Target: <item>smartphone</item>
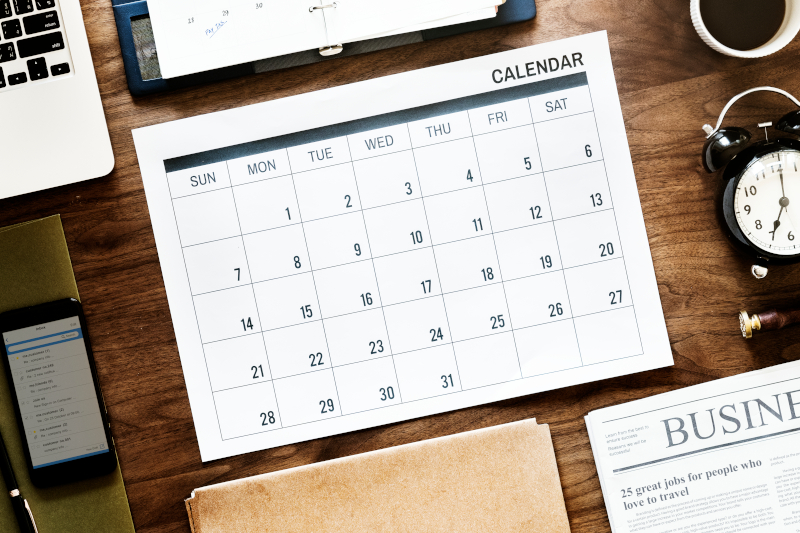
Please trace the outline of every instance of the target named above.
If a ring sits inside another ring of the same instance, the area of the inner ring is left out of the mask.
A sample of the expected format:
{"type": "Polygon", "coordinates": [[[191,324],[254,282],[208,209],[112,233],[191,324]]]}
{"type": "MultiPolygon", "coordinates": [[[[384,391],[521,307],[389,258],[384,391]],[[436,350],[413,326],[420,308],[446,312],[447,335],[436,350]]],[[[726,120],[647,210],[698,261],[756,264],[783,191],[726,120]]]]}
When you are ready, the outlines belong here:
{"type": "Polygon", "coordinates": [[[77,300],[70,298],[0,314],[0,333],[2,337],[2,357],[32,482],[39,487],[50,486],[110,473],[116,468],[117,462],[107,414],[98,381],[82,307],[77,300]]]}

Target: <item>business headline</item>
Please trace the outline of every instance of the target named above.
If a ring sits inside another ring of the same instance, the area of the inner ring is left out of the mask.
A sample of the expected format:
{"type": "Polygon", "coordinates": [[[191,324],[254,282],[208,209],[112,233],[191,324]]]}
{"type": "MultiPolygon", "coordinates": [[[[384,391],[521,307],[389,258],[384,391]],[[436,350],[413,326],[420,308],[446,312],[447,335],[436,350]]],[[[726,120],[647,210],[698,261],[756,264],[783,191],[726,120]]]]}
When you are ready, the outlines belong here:
{"type": "Polygon", "coordinates": [[[642,508],[646,506],[678,499],[689,495],[689,485],[696,482],[707,482],[715,478],[721,478],[735,475],[741,472],[751,470],[762,466],[762,461],[749,459],[745,462],[736,464],[730,463],[726,466],[699,472],[689,472],[684,476],[679,477],[675,474],[672,479],[665,478],[654,483],[640,486],[621,489],[624,507],[626,511],[642,508]]]}

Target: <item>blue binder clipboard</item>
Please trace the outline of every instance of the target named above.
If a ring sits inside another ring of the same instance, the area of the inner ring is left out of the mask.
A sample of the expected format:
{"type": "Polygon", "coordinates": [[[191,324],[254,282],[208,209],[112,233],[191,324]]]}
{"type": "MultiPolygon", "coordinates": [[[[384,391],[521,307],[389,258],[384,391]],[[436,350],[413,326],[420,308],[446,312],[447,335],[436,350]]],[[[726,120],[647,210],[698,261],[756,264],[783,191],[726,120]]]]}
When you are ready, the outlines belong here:
{"type": "Polygon", "coordinates": [[[448,36],[530,20],[536,16],[535,0],[508,0],[499,6],[497,16],[493,18],[427,30],[345,44],[341,53],[327,57],[321,56],[317,50],[311,50],[164,80],[160,74],[156,47],[152,32],[146,0],[112,0],[114,12],[128,86],[132,95],[140,96],[252,74],[335,59],[340,57],[375,51],[448,36]]]}

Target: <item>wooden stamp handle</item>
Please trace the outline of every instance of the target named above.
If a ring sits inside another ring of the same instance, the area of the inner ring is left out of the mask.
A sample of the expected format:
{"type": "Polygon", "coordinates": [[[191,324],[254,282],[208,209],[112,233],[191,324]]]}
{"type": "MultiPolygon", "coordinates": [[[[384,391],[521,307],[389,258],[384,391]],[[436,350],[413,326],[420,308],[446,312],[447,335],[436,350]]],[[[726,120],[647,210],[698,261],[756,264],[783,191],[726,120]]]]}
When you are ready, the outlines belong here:
{"type": "Polygon", "coordinates": [[[800,308],[781,310],[772,309],[749,316],[746,311],[742,310],[739,315],[740,325],[742,333],[745,338],[751,338],[754,330],[776,330],[795,323],[800,323],[800,308]]]}

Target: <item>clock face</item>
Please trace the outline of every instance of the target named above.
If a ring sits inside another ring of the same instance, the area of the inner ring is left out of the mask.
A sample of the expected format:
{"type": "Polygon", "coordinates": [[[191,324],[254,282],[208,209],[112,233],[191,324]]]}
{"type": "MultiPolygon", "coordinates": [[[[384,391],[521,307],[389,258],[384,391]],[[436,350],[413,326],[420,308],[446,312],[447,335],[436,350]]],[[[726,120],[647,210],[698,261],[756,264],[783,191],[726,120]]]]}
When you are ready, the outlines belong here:
{"type": "Polygon", "coordinates": [[[737,221],[743,233],[756,247],[772,254],[787,256],[800,254],[800,169],[800,152],[788,149],[781,150],[763,155],[752,162],[741,175],[734,196],[734,208],[737,221]]]}

